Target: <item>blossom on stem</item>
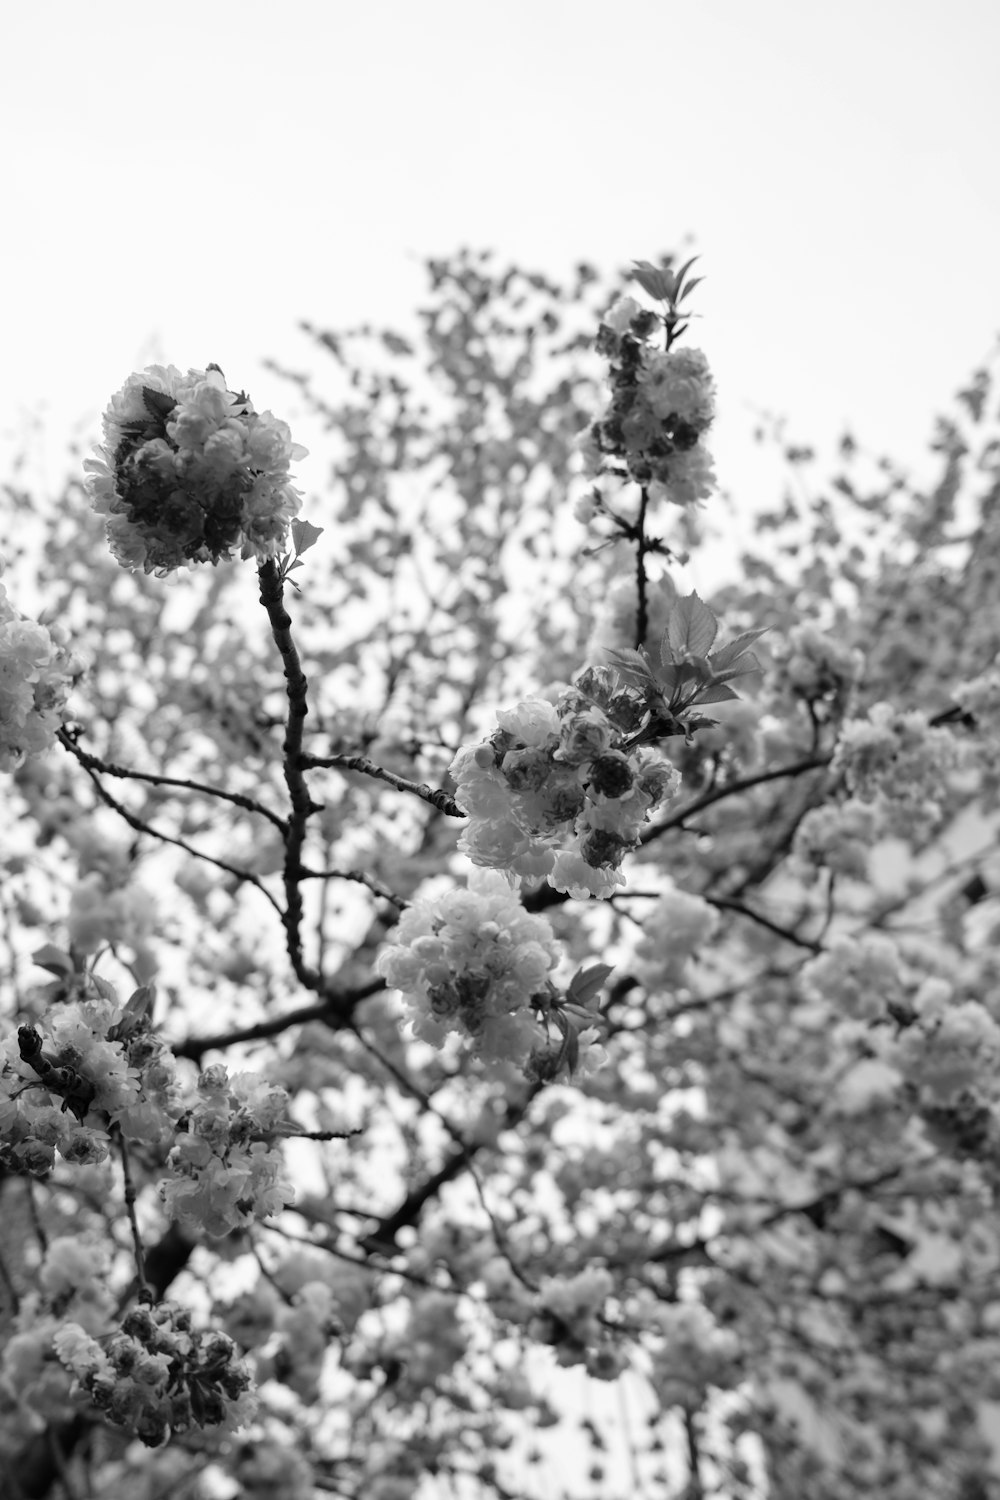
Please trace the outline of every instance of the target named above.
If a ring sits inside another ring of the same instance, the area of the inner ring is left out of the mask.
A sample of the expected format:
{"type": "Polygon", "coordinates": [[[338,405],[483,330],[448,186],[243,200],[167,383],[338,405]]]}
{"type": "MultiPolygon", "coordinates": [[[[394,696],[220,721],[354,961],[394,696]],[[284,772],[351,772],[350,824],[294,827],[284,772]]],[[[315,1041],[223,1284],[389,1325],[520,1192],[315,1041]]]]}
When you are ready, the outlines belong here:
{"type": "Polygon", "coordinates": [[[663,499],[683,507],[693,506],[714,492],[715,480],[711,457],[703,441],[715,413],[715,388],[706,356],[698,349],[655,348],[651,340],[666,322],[661,315],[642,308],[633,298],[624,297],[612,307],[601,327],[597,348],[609,359],[611,396],[607,409],[587,430],[580,441],[589,474],[598,475],[609,463],[648,491],[651,500],[663,499]]]}
{"type": "Polygon", "coordinates": [[[275,558],[284,547],[291,520],[299,510],[300,496],[289,482],[289,462],[305,456],[306,450],[292,441],[288,426],[268,412],[257,414],[245,393],[229,391],[218,367],[182,372],[173,366],[152,366],[129,377],[104,414],[104,447],[85,463],[92,506],[107,518],[107,533],[112,552],[122,567],[165,575],[186,564],[230,559],[237,548],[244,559],[254,555],[260,562],[275,558]]]}

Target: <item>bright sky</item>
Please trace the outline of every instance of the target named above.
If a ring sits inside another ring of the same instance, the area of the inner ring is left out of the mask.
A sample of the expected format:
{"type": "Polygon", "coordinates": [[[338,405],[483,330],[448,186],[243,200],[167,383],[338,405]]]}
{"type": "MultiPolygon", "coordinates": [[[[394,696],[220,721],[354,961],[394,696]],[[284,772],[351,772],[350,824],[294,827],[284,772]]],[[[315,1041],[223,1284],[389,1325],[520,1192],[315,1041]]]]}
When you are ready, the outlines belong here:
{"type": "MultiPolygon", "coordinates": [[[[697,336],[715,367],[722,405],[715,447],[726,486],[752,489],[751,406],[789,414],[794,439],[830,443],[849,422],[863,440],[903,461],[918,462],[932,415],[987,353],[1000,326],[1000,207],[996,164],[1000,6],[988,0],[600,0],[352,0],[86,0],[37,0],[5,7],[0,65],[0,186],[5,217],[0,325],[0,440],[16,443],[30,413],[44,407],[47,472],[56,477],[70,432],[90,442],[106,399],[132,369],[159,359],[186,367],[214,360],[263,407],[288,408],[289,392],[258,369],[264,356],[304,363],[300,317],[327,326],[405,318],[422,292],[419,259],[470,244],[561,275],[582,258],[610,268],[692,240],[703,256],[697,336]]],[[[321,493],[322,468],[299,469],[307,489],[321,493]]]]}

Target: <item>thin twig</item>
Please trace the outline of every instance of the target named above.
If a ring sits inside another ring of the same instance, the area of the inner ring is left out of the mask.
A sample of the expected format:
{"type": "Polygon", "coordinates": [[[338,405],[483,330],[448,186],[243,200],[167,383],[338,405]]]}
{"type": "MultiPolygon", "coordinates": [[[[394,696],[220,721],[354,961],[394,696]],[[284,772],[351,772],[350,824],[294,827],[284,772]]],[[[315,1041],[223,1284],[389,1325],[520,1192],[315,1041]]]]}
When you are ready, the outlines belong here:
{"type": "Polygon", "coordinates": [[[118,1143],[122,1165],[124,1189],[124,1199],[132,1233],[137,1276],[138,1293],[141,1300],[152,1300],[152,1293],[146,1278],[144,1251],[135,1210],[136,1194],[125,1137],[120,1126],[115,1125],[111,1128],[118,1143]]]}
{"type": "Polygon", "coordinates": [[[301,857],[308,819],[320,807],[312,800],[304,778],[302,747],[304,724],[308,711],[308,685],[291,633],[291,619],[283,604],[283,581],[278,565],[272,560],[261,564],[258,572],[260,600],[267,612],[274,640],[281,656],[288,700],[288,714],[283,745],[283,772],[293,811],[284,831],[285,841],[284,882],[286,909],[282,919],[286,933],[288,954],[297,977],[307,989],[318,990],[322,983],[321,975],[306,964],[302,949],[302,927],[301,857]]]}
{"type": "Polygon", "coordinates": [[[100,772],[114,777],[163,786],[172,786],[201,793],[218,799],[227,801],[245,810],[259,814],[283,831],[285,825],[280,817],[252,798],[188,779],[141,772],[108,762],[82,749],[64,728],[57,730],[57,737],[66,749],[70,751],[85,769],[100,772]]]}
{"type": "Polygon", "coordinates": [[[396,789],[416,796],[450,817],[463,818],[468,817],[451,795],[442,789],[431,788],[428,784],[416,782],[398,775],[382,767],[364,755],[336,754],[328,757],[302,756],[300,762],[303,767],[309,769],[337,769],[353,771],[381,780],[396,789]]]}
{"type": "Polygon", "coordinates": [[[161,842],[178,847],[193,857],[209,863],[242,882],[255,886],[284,920],[280,905],[258,878],[250,872],[231,865],[223,860],[199,850],[182,839],[162,832],[131,812],[104,787],[93,770],[85,766],[100,799],[113,810],[132,828],[161,842]]]}

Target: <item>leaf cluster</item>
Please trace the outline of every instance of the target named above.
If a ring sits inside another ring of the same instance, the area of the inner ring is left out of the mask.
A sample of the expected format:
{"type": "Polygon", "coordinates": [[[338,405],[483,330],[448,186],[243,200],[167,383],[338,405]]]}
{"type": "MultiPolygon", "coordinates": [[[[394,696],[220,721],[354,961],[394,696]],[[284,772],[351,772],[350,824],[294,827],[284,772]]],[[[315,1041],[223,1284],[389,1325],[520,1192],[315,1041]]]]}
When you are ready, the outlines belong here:
{"type": "Polygon", "coordinates": [[[695,591],[679,600],[670,613],[660,644],[657,663],[644,648],[610,650],[611,663],[627,687],[640,695],[648,719],[632,743],[647,743],[681,733],[689,738],[694,730],[717,722],[702,716],[690,717],[692,707],[732,700],[740,696],[730,684],[737,678],[760,670],[760,662],[749,648],[764,632],[763,628],[744,632],[717,652],[710,652],[718,631],[718,619],[695,591]]]}

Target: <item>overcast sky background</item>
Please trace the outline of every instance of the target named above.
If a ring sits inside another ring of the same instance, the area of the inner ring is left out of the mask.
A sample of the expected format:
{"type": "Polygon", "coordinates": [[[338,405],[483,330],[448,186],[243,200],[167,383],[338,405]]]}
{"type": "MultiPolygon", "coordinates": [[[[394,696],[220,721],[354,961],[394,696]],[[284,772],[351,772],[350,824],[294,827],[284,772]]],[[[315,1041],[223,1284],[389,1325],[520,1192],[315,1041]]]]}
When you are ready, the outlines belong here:
{"type": "MultiPolygon", "coordinates": [[[[39,0],[4,10],[0,71],[3,295],[0,328],[0,454],[21,447],[33,413],[32,470],[57,480],[68,440],[96,440],[102,406],[131,370],[158,359],[185,367],[214,360],[263,407],[286,413],[291,393],[258,367],[265,356],[303,363],[302,317],[325,326],[404,319],[421,297],[420,259],[470,244],[562,276],[580,258],[610,269],[692,239],[703,258],[695,335],[716,369],[721,407],[715,446],[723,483],[738,494],[759,492],[762,469],[749,440],[755,409],[788,414],[794,439],[830,445],[845,427],[902,462],[918,465],[933,415],[990,349],[1000,324],[1000,205],[996,168],[1000,7],[992,0],[682,0],[502,0],[367,0],[363,2],[39,0]]],[[[322,464],[298,470],[308,492],[322,496],[322,464]]]]}

